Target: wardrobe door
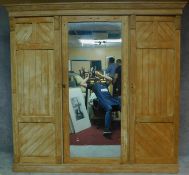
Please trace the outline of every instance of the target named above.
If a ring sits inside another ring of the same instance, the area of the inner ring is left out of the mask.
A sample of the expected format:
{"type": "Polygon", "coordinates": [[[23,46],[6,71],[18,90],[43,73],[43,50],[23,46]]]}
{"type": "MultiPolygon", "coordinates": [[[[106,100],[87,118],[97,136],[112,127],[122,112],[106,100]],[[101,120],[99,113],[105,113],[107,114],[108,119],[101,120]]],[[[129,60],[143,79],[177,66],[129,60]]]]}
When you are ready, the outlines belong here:
{"type": "Polygon", "coordinates": [[[14,149],[14,162],[19,162],[48,163],[58,163],[62,161],[61,122],[61,83],[61,74],[60,39],[60,22],[59,17],[28,17],[24,18],[11,18],[11,43],[12,65],[12,83],[13,105],[14,149]]]}
{"type": "Polygon", "coordinates": [[[176,163],[177,159],[178,146],[178,125],[179,77],[179,21],[179,17],[149,16],[138,16],[136,17],[132,16],[131,21],[132,26],[131,29],[131,62],[132,76],[131,80],[132,88],[132,111],[131,115],[132,125],[131,154],[130,160],[137,163],[176,163]]]}

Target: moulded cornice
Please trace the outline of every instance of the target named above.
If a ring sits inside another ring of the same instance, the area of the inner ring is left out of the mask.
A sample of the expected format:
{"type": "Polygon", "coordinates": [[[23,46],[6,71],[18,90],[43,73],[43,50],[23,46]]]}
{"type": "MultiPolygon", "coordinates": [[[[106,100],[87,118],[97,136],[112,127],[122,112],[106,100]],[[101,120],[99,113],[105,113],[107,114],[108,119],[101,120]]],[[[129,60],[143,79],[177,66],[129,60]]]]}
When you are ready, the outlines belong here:
{"type": "Polygon", "coordinates": [[[182,14],[182,10],[186,4],[188,2],[179,0],[175,1],[154,1],[146,0],[140,1],[135,0],[137,1],[102,1],[104,2],[99,1],[95,2],[91,1],[92,2],[86,1],[82,2],[76,1],[63,2],[43,3],[20,3],[14,4],[8,3],[3,5],[8,9],[9,13],[10,11],[10,16],[16,16],[23,15],[28,16],[32,16],[34,15],[33,11],[37,15],[41,16],[43,11],[44,16],[45,15],[49,15],[53,14],[58,15],[96,15],[94,14],[104,15],[108,14],[112,15],[139,14],[160,14],[165,15],[174,14],[179,15],[177,14],[182,14]]]}

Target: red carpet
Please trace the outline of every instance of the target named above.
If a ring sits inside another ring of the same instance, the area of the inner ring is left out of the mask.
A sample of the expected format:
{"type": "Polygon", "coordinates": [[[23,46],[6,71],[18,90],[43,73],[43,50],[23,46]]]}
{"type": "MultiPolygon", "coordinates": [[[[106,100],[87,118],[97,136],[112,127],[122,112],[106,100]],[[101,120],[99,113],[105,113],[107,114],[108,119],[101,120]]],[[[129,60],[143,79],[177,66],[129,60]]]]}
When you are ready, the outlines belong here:
{"type": "Polygon", "coordinates": [[[91,127],[80,132],[75,134],[70,134],[70,144],[73,145],[120,145],[121,135],[120,128],[120,124],[116,124],[116,126],[114,126],[112,130],[112,134],[110,138],[107,138],[103,136],[103,129],[102,127],[98,129],[96,125],[91,126],[91,127]]]}

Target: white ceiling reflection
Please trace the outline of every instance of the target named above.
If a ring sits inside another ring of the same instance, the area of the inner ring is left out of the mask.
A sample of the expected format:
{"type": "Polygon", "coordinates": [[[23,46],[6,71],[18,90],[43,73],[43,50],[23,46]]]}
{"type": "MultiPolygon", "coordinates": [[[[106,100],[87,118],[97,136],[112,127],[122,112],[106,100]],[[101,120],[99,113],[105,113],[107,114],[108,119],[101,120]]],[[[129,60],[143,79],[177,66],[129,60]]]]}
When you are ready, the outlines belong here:
{"type": "Polygon", "coordinates": [[[120,47],[121,45],[121,23],[117,22],[82,22],[80,23],[69,23],[69,47],[120,47]]]}

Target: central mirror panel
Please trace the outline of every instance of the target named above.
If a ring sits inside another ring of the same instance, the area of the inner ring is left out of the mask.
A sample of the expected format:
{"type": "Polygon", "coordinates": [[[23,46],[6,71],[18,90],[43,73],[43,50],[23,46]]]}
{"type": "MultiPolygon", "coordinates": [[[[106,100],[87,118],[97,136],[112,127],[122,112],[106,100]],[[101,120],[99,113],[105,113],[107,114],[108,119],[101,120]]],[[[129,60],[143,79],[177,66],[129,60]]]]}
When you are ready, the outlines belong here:
{"type": "Polygon", "coordinates": [[[68,23],[68,43],[69,47],[68,51],[69,61],[69,113],[70,139],[70,157],[120,157],[121,150],[121,69],[121,62],[122,58],[121,54],[122,46],[121,27],[121,22],[77,22],[73,23],[68,23]]]}

